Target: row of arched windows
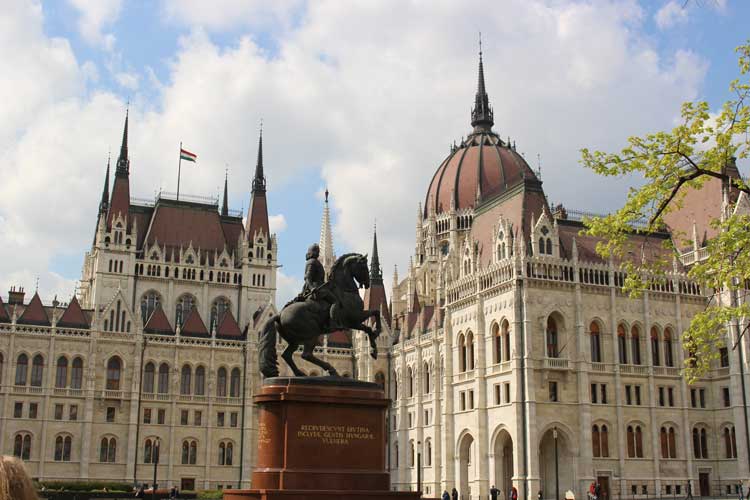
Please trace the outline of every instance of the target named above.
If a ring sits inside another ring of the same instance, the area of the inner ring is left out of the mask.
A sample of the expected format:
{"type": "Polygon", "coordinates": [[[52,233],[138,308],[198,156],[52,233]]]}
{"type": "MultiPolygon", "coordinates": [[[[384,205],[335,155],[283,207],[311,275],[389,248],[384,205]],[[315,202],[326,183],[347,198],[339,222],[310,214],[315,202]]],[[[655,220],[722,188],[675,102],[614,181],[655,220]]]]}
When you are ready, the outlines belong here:
{"type": "Polygon", "coordinates": [[[17,358],[15,377],[15,386],[26,386],[27,384],[33,387],[41,387],[43,383],[44,367],[44,359],[42,355],[38,354],[33,357],[30,372],[29,369],[29,358],[25,353],[21,353],[17,358]]]}
{"type": "Polygon", "coordinates": [[[458,341],[459,367],[460,372],[470,371],[474,369],[474,362],[475,358],[474,353],[474,338],[473,333],[469,331],[465,335],[459,332],[458,341]]]}
{"type": "MultiPolygon", "coordinates": [[[[641,332],[638,325],[633,325],[630,329],[630,334],[628,339],[625,325],[621,323],[617,328],[619,364],[631,364],[638,365],[642,364],[641,349],[641,332]]],[[[675,367],[675,360],[673,344],[673,339],[674,335],[672,329],[668,327],[664,329],[663,335],[660,335],[658,327],[654,326],[651,330],[652,363],[654,367],[662,365],[662,359],[665,366],[671,367],[675,367]]]]}
{"type": "MultiPolygon", "coordinates": [[[[677,459],[677,431],[673,425],[665,425],[660,428],[659,434],[660,438],[660,454],[662,459],[677,459]]],[[[608,428],[606,424],[598,425],[592,425],[592,455],[596,458],[604,458],[609,457],[609,441],[608,428]]],[[[628,425],[626,429],[627,453],[628,458],[644,458],[643,443],[643,428],[639,425],[628,425]]],[[[692,429],[693,455],[695,459],[709,459],[707,429],[702,426],[697,426],[692,429]]],[[[737,458],[736,436],[734,426],[725,426],[722,431],[724,451],[724,458],[730,459],[737,458]]]]}
{"type": "Polygon", "coordinates": [[[492,326],[493,346],[493,359],[494,363],[497,363],[509,361],[511,356],[511,342],[510,337],[509,324],[507,320],[504,320],[501,326],[496,323],[492,326]]]}
{"type": "Polygon", "coordinates": [[[110,259],[108,263],[108,272],[113,273],[122,273],[123,271],[123,261],[121,260],[116,260],[110,259]]]}
{"type": "MultiPolygon", "coordinates": [[[[161,363],[157,369],[153,362],[149,362],[144,366],[143,385],[143,392],[150,394],[156,392],[160,394],[169,394],[170,382],[169,378],[170,370],[168,363],[161,363]]],[[[185,364],[182,368],[180,374],[180,394],[202,396],[206,395],[206,370],[204,366],[200,365],[193,370],[192,366],[185,364]]],[[[216,389],[216,396],[221,397],[239,397],[241,386],[241,370],[235,366],[229,373],[226,367],[221,367],[217,370],[216,389]]]]}
{"type": "MultiPolygon", "coordinates": [[[[187,294],[183,294],[177,301],[175,308],[175,326],[182,326],[190,311],[197,306],[197,302],[194,296],[187,294]]],[[[161,298],[157,292],[153,291],[149,291],[142,296],[141,301],[141,315],[144,325],[162,302],[161,298]]],[[[229,301],[224,297],[219,297],[213,301],[210,314],[209,330],[213,331],[219,320],[225,312],[229,311],[231,306],[229,301]]]]}
{"type": "Polygon", "coordinates": [[[63,356],[60,356],[57,361],[55,384],[56,388],[82,389],[83,373],[83,368],[84,364],[82,358],[78,357],[74,358],[69,369],[69,363],[67,357],[63,356]]]}
{"type": "MultiPolygon", "coordinates": [[[[28,384],[33,387],[41,387],[43,383],[44,367],[44,357],[40,354],[35,355],[33,359],[30,374],[28,369],[29,359],[25,353],[20,353],[17,359],[15,377],[15,386],[24,386],[28,384]]],[[[63,388],[82,389],[83,371],[84,364],[82,358],[75,357],[70,365],[66,356],[60,356],[57,361],[57,367],[55,381],[55,388],[63,388]]],[[[107,390],[119,390],[119,386],[122,362],[119,357],[114,356],[108,360],[106,386],[107,390]]],[[[2,357],[0,353],[0,373],[2,368],[2,357]]]]}
{"type": "Polygon", "coordinates": [[[104,319],[103,328],[104,331],[119,332],[125,332],[129,333],[131,329],[131,322],[126,317],[126,311],[122,304],[122,300],[117,300],[116,304],[112,308],[111,306],[109,317],[104,319]]]}
{"type": "MultiPolygon", "coordinates": [[[[172,277],[176,279],[189,280],[196,281],[194,280],[204,281],[206,274],[204,270],[199,270],[188,268],[184,268],[174,267],[170,274],[170,267],[156,264],[149,264],[145,265],[141,263],[135,265],[135,271],[137,275],[144,275],[154,277],[162,277],[162,266],[164,269],[164,277],[168,278],[172,277]]],[[[225,271],[217,271],[215,275],[216,279],[214,281],[214,270],[208,270],[208,282],[227,283],[242,284],[242,275],[236,272],[232,273],[225,271]]],[[[119,272],[122,272],[122,262],[120,262],[119,272]]],[[[117,266],[115,263],[114,272],[117,272],[117,266]]],[[[110,272],[112,272],[112,266],[110,266],[110,272]]]]}
{"type": "MultiPolygon", "coordinates": [[[[411,397],[415,396],[416,390],[415,384],[416,378],[414,371],[410,365],[406,372],[406,379],[407,397],[411,397]]],[[[428,363],[424,361],[422,372],[422,390],[423,394],[429,394],[431,390],[430,375],[430,367],[428,363]]],[[[395,394],[393,399],[397,399],[397,394],[395,394]]]]}

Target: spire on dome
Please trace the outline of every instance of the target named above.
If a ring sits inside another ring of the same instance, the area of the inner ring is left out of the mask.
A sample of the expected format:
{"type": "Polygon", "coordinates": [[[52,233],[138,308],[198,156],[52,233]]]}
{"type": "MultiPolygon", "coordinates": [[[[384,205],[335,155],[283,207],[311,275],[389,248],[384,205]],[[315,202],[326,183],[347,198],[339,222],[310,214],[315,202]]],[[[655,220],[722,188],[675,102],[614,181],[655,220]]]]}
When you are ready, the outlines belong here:
{"type": "Polygon", "coordinates": [[[223,216],[227,216],[228,214],[228,173],[229,172],[225,171],[225,177],[224,194],[221,215],[223,216]]]}
{"type": "Polygon", "coordinates": [[[321,228],[319,245],[320,251],[319,259],[327,273],[328,273],[336,258],[333,243],[330,219],[329,198],[329,192],[326,187],[323,212],[321,223],[321,228]]]}
{"type": "Polygon", "coordinates": [[[110,168],[110,158],[108,155],[108,159],[102,195],[99,208],[100,212],[106,212],[109,202],[109,190],[110,168]]]}
{"type": "Polygon", "coordinates": [[[373,235],[373,247],[370,266],[370,279],[371,285],[375,284],[382,285],[383,281],[382,270],[380,266],[379,260],[377,240],[377,228],[375,224],[373,235]]]}
{"type": "Polygon", "coordinates": [[[123,131],[121,147],[119,155],[117,162],[117,166],[116,171],[118,174],[122,173],[129,174],[128,142],[128,131],[129,111],[127,108],[125,122],[123,131]]]}
{"type": "Polygon", "coordinates": [[[263,154],[262,131],[262,124],[261,126],[259,137],[259,141],[255,174],[252,184],[252,188],[253,192],[265,192],[266,188],[266,182],[263,169],[263,154]]]}
{"type": "Polygon", "coordinates": [[[478,79],[477,90],[475,98],[475,102],[471,117],[472,119],[471,124],[474,128],[474,133],[486,132],[490,131],[494,123],[493,111],[489,104],[489,100],[486,91],[484,75],[481,41],[481,34],[480,32],[479,47],[479,58],[478,79]]]}

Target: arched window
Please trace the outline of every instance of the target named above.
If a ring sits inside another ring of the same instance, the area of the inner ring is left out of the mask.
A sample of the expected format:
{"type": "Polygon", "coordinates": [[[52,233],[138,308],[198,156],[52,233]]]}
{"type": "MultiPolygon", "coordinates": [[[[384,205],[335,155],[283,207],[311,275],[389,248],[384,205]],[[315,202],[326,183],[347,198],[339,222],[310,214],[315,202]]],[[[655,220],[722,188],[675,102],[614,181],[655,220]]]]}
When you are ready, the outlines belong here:
{"type": "Polygon", "coordinates": [[[545,241],[543,237],[540,237],[539,240],[539,254],[541,255],[545,254],[545,241]]]}
{"type": "Polygon", "coordinates": [[[375,375],[374,380],[377,385],[382,389],[386,388],[385,387],[385,377],[383,373],[379,371],[375,375]]]}
{"type": "Polygon", "coordinates": [[[640,426],[635,426],[635,438],[636,458],[644,458],[643,449],[643,441],[642,430],[640,426]]]}
{"type": "Polygon", "coordinates": [[[606,425],[602,425],[600,431],[601,456],[605,458],[609,457],[608,436],[608,428],[606,425]]]}
{"type": "Polygon", "coordinates": [[[737,457],[736,435],[734,426],[728,426],[724,428],[723,432],[725,451],[725,458],[730,459],[736,459],[737,457]]]}
{"type": "Polygon", "coordinates": [[[224,465],[231,466],[233,462],[233,446],[231,442],[219,442],[219,456],[218,465],[224,465]]]}
{"type": "Polygon", "coordinates": [[[657,327],[653,326],[651,329],[651,338],[652,358],[652,362],[653,366],[660,366],[660,342],[659,333],[657,327]]]}
{"type": "Polygon", "coordinates": [[[422,372],[423,380],[423,394],[430,394],[430,370],[429,365],[426,361],[423,365],[423,374],[422,372]]]}
{"type": "Polygon", "coordinates": [[[4,357],[2,353],[0,351],[0,385],[1,387],[3,382],[4,364],[4,357]]]}
{"type": "Polygon", "coordinates": [[[178,299],[176,306],[175,321],[175,326],[179,325],[181,327],[183,324],[184,320],[195,305],[195,299],[191,295],[185,294],[178,299]]]}
{"type": "Polygon", "coordinates": [[[600,433],[599,426],[595,424],[592,428],[592,436],[593,458],[597,458],[601,457],[601,452],[600,433]]]}
{"type": "Polygon", "coordinates": [[[191,395],[192,375],[192,370],[190,366],[186,364],[187,365],[183,365],[181,372],[180,389],[180,395],[191,395]]]}
{"type": "Polygon", "coordinates": [[[600,331],[598,323],[592,322],[590,325],[590,339],[591,357],[591,361],[594,362],[600,363],[602,359],[601,354],[601,342],[600,331]]]}
{"type": "Polygon", "coordinates": [[[410,398],[414,396],[414,382],[413,371],[411,367],[407,367],[407,379],[408,397],[410,398]]]}
{"type": "Polygon", "coordinates": [[[27,384],[28,368],[28,359],[27,355],[22,353],[18,357],[16,366],[15,385],[20,386],[24,386],[27,384]]]}
{"type": "Polygon", "coordinates": [[[158,439],[153,439],[149,438],[145,440],[144,449],[144,463],[158,463],[159,461],[160,448],[159,444],[158,439]]]}
{"type": "Polygon", "coordinates": [[[55,443],[54,460],[57,461],[62,461],[63,459],[63,437],[61,436],[57,436],[55,443]]]}
{"type": "Polygon", "coordinates": [[[660,432],[661,458],[669,458],[668,434],[666,427],[661,427],[660,432]]]}
{"type": "Polygon", "coordinates": [[[547,321],[546,342],[547,340],[547,357],[551,358],[555,358],[559,357],[558,344],[558,333],[557,324],[554,318],[550,316],[547,321]]]}
{"type": "Polygon", "coordinates": [[[467,367],[466,360],[466,354],[467,356],[466,349],[465,338],[463,334],[459,334],[458,338],[459,358],[459,371],[462,372],[466,371],[467,367]]]}
{"type": "Polygon", "coordinates": [[[694,427],[692,432],[693,444],[694,458],[699,459],[708,459],[707,432],[705,428],[694,427]]]}
{"type": "Polygon", "coordinates": [[[152,362],[148,362],[144,368],[143,391],[144,393],[148,393],[150,394],[154,392],[155,366],[152,362]]]}
{"type": "Polygon", "coordinates": [[[55,446],[54,461],[70,461],[71,457],[72,439],[70,436],[57,436],[55,442],[55,446]]]}
{"type": "Polygon", "coordinates": [[[44,363],[44,359],[41,354],[37,354],[32,361],[32,367],[30,381],[30,385],[33,387],[41,387],[43,382],[44,363]]]}
{"type": "Polygon", "coordinates": [[[240,397],[240,369],[236,367],[232,369],[230,379],[230,396],[235,398],[240,397]]]}
{"type": "Polygon", "coordinates": [[[190,446],[189,458],[189,462],[191,465],[195,465],[197,461],[197,442],[195,441],[191,441],[190,446]]]}
{"type": "Polygon", "coordinates": [[[672,332],[670,328],[666,328],[664,331],[664,336],[663,340],[664,344],[664,357],[665,365],[669,367],[673,367],[674,365],[673,349],[672,342],[672,332]]]}
{"type": "Polygon", "coordinates": [[[466,354],[467,358],[466,360],[467,366],[467,370],[474,370],[474,342],[473,333],[468,332],[466,338],[466,354]]]}
{"type": "Polygon", "coordinates": [[[493,362],[498,363],[502,362],[503,358],[503,346],[502,337],[500,333],[500,328],[498,324],[493,324],[492,329],[493,355],[493,362]]]}
{"type": "Polygon", "coordinates": [[[83,362],[82,358],[78,357],[72,361],[71,380],[70,387],[73,389],[82,389],[83,371],[83,362]]]}
{"type": "Polygon", "coordinates": [[[221,297],[216,299],[212,305],[210,319],[210,326],[209,331],[213,332],[216,327],[218,326],[218,322],[222,317],[225,312],[229,310],[230,304],[225,298],[221,297]]]}
{"type": "Polygon", "coordinates": [[[120,386],[122,363],[118,356],[112,356],[108,361],[107,366],[106,389],[109,390],[120,390],[120,386]]]}
{"type": "Polygon", "coordinates": [[[217,374],[217,384],[216,393],[217,397],[226,397],[227,393],[227,371],[225,367],[220,367],[217,374]]]}
{"type": "Polygon", "coordinates": [[[619,360],[620,364],[627,364],[628,360],[627,351],[627,342],[625,329],[624,325],[620,324],[617,328],[618,346],[618,350],[619,360]]]}
{"type": "Polygon", "coordinates": [[[143,324],[146,324],[148,320],[156,309],[157,309],[160,303],[160,298],[158,294],[154,291],[150,291],[142,296],[141,301],[141,310],[142,320],[143,324]]]}
{"type": "Polygon", "coordinates": [[[504,343],[503,352],[503,361],[510,361],[511,353],[511,343],[509,327],[509,323],[507,320],[503,322],[502,329],[503,345],[504,343]]]}
{"type": "Polygon", "coordinates": [[[100,462],[105,463],[116,463],[116,440],[113,436],[112,438],[102,437],[100,444],[100,462]]]}
{"type": "Polygon", "coordinates": [[[552,243],[550,238],[547,238],[546,241],[546,252],[548,255],[552,255],[552,243]]]}
{"type": "Polygon", "coordinates": [[[55,383],[55,388],[65,388],[67,385],[68,361],[66,357],[60,356],[57,361],[57,365],[55,383]]]}
{"type": "Polygon", "coordinates": [[[184,465],[195,465],[197,458],[197,442],[193,440],[191,441],[185,440],[182,444],[182,458],[181,463],[184,465]]]}
{"type": "Polygon", "coordinates": [[[399,447],[398,442],[394,442],[394,467],[398,468],[399,466],[399,447]]]}
{"type": "Polygon", "coordinates": [[[635,365],[641,365],[640,337],[640,333],[638,327],[634,325],[631,329],[631,341],[632,363],[635,365]]]}
{"type": "Polygon", "coordinates": [[[432,465],[432,450],[431,441],[432,440],[428,439],[425,442],[425,465],[428,466],[428,467],[432,465]]]}
{"type": "Polygon", "coordinates": [[[202,366],[198,366],[195,372],[195,376],[194,393],[196,395],[201,396],[205,395],[205,368],[202,366]]]}
{"type": "Polygon", "coordinates": [[[26,433],[20,433],[15,436],[14,441],[14,456],[23,460],[30,460],[31,456],[30,449],[31,451],[31,435],[26,433]]]}
{"type": "Polygon", "coordinates": [[[410,440],[409,445],[409,452],[410,450],[409,459],[409,466],[414,468],[415,464],[415,449],[414,442],[410,440]]]}
{"type": "Polygon", "coordinates": [[[676,433],[674,428],[670,427],[668,431],[669,458],[676,458],[676,433]]]}
{"type": "Polygon", "coordinates": [[[163,394],[169,394],[169,367],[167,363],[163,363],[159,366],[158,375],[158,393],[163,394]]]}
{"type": "Polygon", "coordinates": [[[392,396],[393,400],[397,400],[399,395],[398,392],[398,375],[395,371],[392,373],[391,380],[391,384],[392,396]]]}

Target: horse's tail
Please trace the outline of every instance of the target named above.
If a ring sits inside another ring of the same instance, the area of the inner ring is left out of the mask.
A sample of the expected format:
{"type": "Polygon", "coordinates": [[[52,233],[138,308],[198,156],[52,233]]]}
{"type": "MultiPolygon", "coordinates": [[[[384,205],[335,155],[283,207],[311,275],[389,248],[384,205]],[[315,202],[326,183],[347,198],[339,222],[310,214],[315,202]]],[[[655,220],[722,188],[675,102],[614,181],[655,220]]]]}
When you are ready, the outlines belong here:
{"type": "Polygon", "coordinates": [[[273,315],[266,323],[261,333],[259,341],[259,364],[261,373],[266,377],[275,377],[279,375],[276,346],[277,336],[277,324],[280,319],[279,315],[273,315]]]}

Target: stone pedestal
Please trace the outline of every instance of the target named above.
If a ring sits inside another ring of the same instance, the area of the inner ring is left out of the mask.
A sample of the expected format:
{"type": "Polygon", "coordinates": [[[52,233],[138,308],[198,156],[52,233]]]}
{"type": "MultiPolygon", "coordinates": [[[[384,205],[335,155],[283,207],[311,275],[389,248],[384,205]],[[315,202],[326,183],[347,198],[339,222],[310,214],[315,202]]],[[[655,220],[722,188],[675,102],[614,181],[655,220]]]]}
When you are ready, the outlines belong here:
{"type": "Polygon", "coordinates": [[[379,500],[389,498],[417,499],[419,495],[415,492],[391,492],[389,475],[386,469],[386,428],[385,413],[389,402],[378,385],[339,377],[278,377],[265,380],[259,393],[254,396],[254,401],[258,406],[258,454],[252,477],[253,490],[224,490],[224,500],[243,500],[355,498],[361,500],[379,500]]]}

